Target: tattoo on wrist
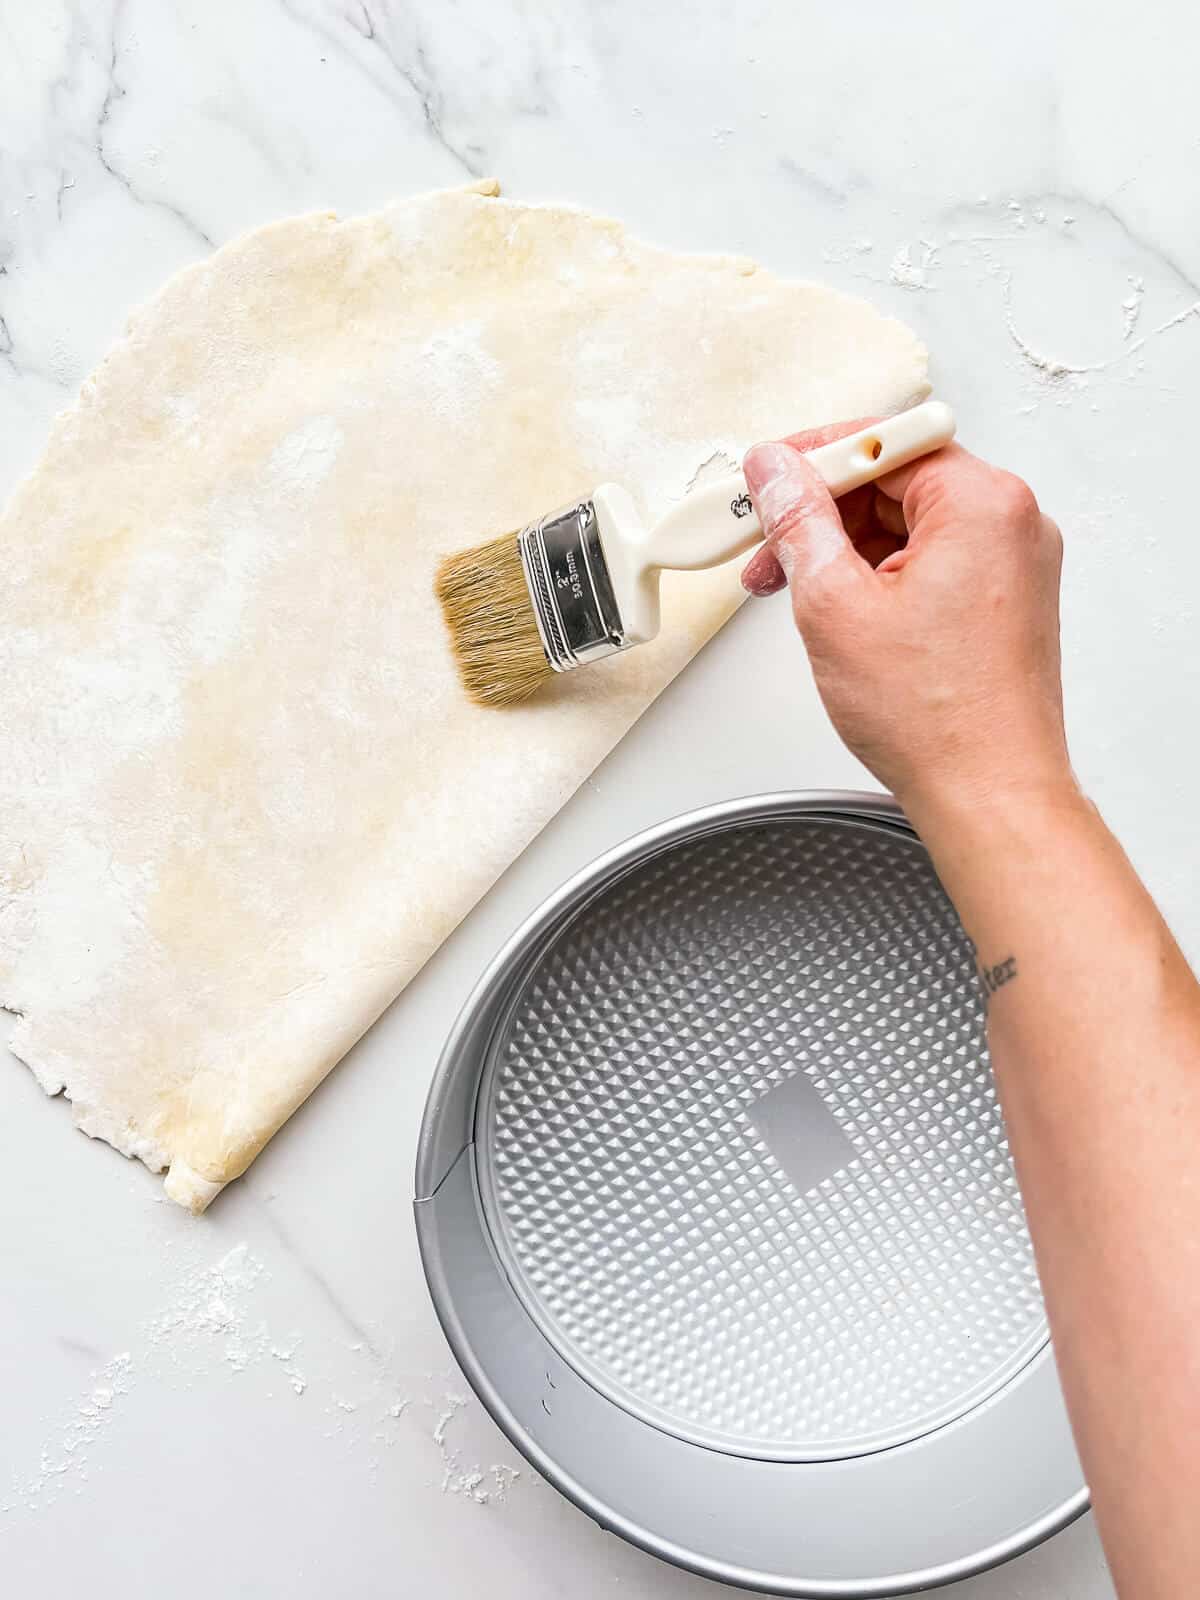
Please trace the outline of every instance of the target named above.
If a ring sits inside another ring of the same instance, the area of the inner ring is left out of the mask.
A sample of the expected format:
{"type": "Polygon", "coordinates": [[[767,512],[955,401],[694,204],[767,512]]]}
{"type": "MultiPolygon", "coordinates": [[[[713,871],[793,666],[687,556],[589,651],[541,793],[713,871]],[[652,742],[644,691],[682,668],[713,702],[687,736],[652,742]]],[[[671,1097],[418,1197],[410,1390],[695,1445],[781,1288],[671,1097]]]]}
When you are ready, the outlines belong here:
{"type": "Polygon", "coordinates": [[[987,965],[979,960],[976,947],[972,941],[971,950],[986,1009],[995,993],[1018,976],[1018,968],[1015,956],[1010,955],[1001,962],[993,965],[987,965]]]}

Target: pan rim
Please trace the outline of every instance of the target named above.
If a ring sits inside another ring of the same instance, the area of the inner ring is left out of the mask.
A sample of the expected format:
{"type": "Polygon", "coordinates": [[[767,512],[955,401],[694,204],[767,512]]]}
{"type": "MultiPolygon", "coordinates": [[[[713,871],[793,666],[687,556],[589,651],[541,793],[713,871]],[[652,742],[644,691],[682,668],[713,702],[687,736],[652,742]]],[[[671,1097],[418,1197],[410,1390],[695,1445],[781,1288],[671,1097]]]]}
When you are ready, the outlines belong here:
{"type": "MultiPolygon", "coordinates": [[[[782,791],[738,797],[675,816],[633,835],[584,866],[541,903],[503,945],[473,989],[446,1042],[429,1096],[419,1142],[414,1206],[420,1250],[436,1314],[465,1377],[508,1439],[550,1483],[592,1519],[646,1552],[699,1575],[759,1592],[815,1600],[878,1600],[953,1583],[990,1569],[1036,1546],[1084,1514],[1091,1501],[1085,1484],[1041,1515],[966,1556],[870,1578],[815,1579],[727,1561],[688,1546],[605,1503],[604,1495],[580,1481],[541,1445],[500,1392],[459,1317],[431,1205],[444,1182],[468,1156],[478,1220],[496,1271],[512,1294],[480,1202],[473,1147],[476,1101],[483,1072],[482,1060],[468,1069],[474,1081],[460,1137],[446,1141],[445,1119],[463,1085],[452,1082],[464,1071],[462,1050],[499,985],[518,986],[514,971],[531,947],[541,951],[558,927],[582,908],[589,896],[678,842],[740,826],[799,816],[868,821],[915,837],[915,832],[891,796],[851,791],[782,791]]],[[[1053,1358],[1048,1341],[958,1421],[997,1404],[1053,1358]]],[[[833,1464],[829,1459],[792,1460],[775,1464],[804,1472],[833,1464]]],[[[542,1339],[520,1296],[515,1297],[520,1315],[542,1339]]],[[[947,1420],[932,1435],[955,1428],[956,1420],[947,1420]]],[[[692,1442],[690,1448],[711,1451],[714,1447],[692,1442]]],[[[918,1446],[928,1434],[908,1442],[918,1446]]]]}

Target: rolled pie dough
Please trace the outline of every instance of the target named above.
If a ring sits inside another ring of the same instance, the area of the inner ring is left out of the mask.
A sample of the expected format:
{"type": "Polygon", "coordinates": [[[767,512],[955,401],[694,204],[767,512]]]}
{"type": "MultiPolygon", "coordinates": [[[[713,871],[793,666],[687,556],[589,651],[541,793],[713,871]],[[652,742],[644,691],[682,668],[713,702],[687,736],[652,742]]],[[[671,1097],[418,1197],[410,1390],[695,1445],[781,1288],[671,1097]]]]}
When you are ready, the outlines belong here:
{"type": "Polygon", "coordinates": [[[909,330],[859,301],[812,284],[783,282],[745,260],[669,255],[580,210],[510,204],[485,185],[408,200],[364,218],[311,215],[259,228],[169,282],[56,422],[43,459],[0,518],[0,1003],[14,1012],[11,1046],[50,1094],[65,1090],[80,1128],[167,1174],[167,1194],[197,1212],[248,1163],[661,690],[738,605],[737,567],[666,580],[660,640],[557,681],[540,700],[508,713],[476,709],[461,694],[431,586],[444,553],[523,522],[608,478],[629,487],[649,517],[659,515],[718,451],[735,461],[750,442],[825,420],[891,411],[927,393],[925,353],[909,330]]]}

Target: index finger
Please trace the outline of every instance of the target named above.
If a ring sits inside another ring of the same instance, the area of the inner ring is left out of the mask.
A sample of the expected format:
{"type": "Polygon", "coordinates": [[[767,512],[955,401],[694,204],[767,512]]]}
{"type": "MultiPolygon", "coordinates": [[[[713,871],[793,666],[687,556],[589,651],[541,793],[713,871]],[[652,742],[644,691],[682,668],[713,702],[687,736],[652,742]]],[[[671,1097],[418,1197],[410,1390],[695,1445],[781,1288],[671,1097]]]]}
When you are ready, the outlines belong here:
{"type": "MultiPolygon", "coordinates": [[[[786,584],[786,577],[770,542],[766,542],[749,559],[741,575],[743,585],[751,594],[764,595],[776,592],[786,584]]],[[[808,452],[872,425],[880,420],[878,415],[836,422],[797,432],[785,437],[782,442],[802,452],[808,452]]]]}

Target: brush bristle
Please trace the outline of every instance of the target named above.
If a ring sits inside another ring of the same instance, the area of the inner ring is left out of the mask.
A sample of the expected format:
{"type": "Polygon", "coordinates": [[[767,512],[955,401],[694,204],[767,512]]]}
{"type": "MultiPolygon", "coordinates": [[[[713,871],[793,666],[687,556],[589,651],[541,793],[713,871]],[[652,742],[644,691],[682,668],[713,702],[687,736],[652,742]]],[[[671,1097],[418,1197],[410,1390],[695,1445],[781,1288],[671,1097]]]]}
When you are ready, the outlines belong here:
{"type": "Polygon", "coordinates": [[[490,707],[513,706],[532,696],[554,673],[545,657],[527,587],[516,534],[511,533],[446,558],[438,568],[435,585],[464,687],[474,703],[490,707]]]}

